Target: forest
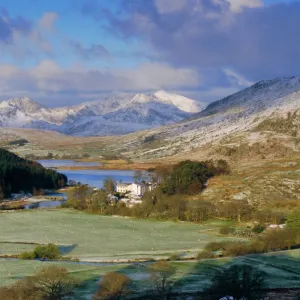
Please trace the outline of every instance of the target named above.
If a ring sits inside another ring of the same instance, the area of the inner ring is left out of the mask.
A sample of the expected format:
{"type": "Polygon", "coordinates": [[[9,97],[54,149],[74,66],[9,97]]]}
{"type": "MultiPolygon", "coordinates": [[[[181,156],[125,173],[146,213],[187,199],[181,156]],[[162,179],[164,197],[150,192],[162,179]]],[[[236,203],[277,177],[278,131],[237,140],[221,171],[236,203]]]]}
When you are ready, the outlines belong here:
{"type": "Polygon", "coordinates": [[[4,198],[8,197],[13,193],[19,193],[20,191],[27,192],[31,192],[35,189],[57,189],[66,185],[68,180],[66,176],[54,170],[44,168],[43,166],[36,162],[24,159],[4,149],[0,149],[0,200],[4,198]]]}

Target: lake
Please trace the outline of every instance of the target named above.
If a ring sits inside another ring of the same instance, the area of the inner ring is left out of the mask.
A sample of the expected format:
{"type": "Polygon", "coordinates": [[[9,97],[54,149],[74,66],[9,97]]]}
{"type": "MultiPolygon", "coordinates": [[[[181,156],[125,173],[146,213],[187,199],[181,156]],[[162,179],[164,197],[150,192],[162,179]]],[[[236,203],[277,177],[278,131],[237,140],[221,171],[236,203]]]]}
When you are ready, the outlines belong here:
{"type": "MultiPolygon", "coordinates": [[[[87,184],[93,187],[101,188],[103,187],[103,183],[106,178],[110,178],[117,182],[121,181],[124,182],[133,182],[133,178],[134,172],[133,170],[59,170],[59,172],[65,174],[69,180],[73,180],[77,182],[79,181],[83,184],[87,184]]],[[[70,160],[39,160],[38,162],[42,164],[45,168],[46,167],[71,166],[95,166],[90,164],[94,164],[96,163],[83,162],[78,162],[70,160]],[[68,165],[64,164],[65,161],[68,165]]]]}
{"type": "Polygon", "coordinates": [[[55,201],[50,200],[46,201],[43,201],[31,203],[25,205],[24,208],[24,209],[28,210],[27,209],[46,208],[51,208],[60,207],[64,202],[65,204],[66,200],[59,201],[55,201]]]}

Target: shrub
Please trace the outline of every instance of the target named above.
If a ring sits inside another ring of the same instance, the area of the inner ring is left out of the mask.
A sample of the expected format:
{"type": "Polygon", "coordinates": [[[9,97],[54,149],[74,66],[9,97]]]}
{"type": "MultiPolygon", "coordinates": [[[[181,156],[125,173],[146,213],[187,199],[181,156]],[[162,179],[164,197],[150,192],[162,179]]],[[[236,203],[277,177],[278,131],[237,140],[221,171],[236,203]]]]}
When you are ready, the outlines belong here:
{"type": "Polygon", "coordinates": [[[219,233],[223,235],[228,235],[233,233],[234,232],[233,228],[232,228],[228,226],[224,226],[220,228],[219,233]]]}
{"type": "Polygon", "coordinates": [[[228,244],[224,252],[224,255],[227,256],[240,256],[250,254],[250,249],[249,244],[248,244],[241,242],[234,242],[236,243],[232,243],[228,244]]]}
{"type": "Polygon", "coordinates": [[[23,252],[19,255],[20,259],[27,260],[32,260],[36,257],[35,256],[34,252],[23,252]]]}
{"type": "Polygon", "coordinates": [[[201,251],[199,254],[198,252],[197,259],[201,260],[199,259],[208,259],[213,258],[216,256],[210,251],[208,250],[205,250],[201,251]]]}
{"type": "Polygon", "coordinates": [[[131,282],[130,278],[124,274],[119,273],[115,272],[111,272],[105,274],[100,282],[99,286],[99,290],[94,294],[92,298],[93,300],[116,299],[122,299],[130,292],[129,287],[129,286],[131,282]]]}
{"type": "Polygon", "coordinates": [[[57,259],[61,257],[61,254],[59,249],[56,245],[52,244],[49,244],[45,246],[40,245],[35,248],[33,252],[34,252],[35,258],[41,259],[44,260],[52,260],[57,259]]]}
{"type": "Polygon", "coordinates": [[[285,229],[271,229],[267,231],[257,239],[261,242],[264,243],[265,247],[265,251],[275,251],[280,250],[289,249],[293,246],[296,245],[297,239],[297,232],[293,231],[295,230],[285,229]]]}
{"type": "Polygon", "coordinates": [[[174,261],[182,259],[181,258],[181,257],[179,253],[175,253],[173,254],[169,257],[170,262],[171,261],[174,261]]]}
{"type": "Polygon", "coordinates": [[[220,242],[213,242],[209,243],[205,246],[205,250],[212,251],[216,251],[225,250],[226,246],[230,243],[234,243],[235,242],[227,241],[222,241],[220,242]]]}
{"type": "Polygon", "coordinates": [[[262,224],[258,224],[254,226],[252,230],[252,232],[257,233],[257,234],[261,233],[265,230],[265,226],[262,224]]]}

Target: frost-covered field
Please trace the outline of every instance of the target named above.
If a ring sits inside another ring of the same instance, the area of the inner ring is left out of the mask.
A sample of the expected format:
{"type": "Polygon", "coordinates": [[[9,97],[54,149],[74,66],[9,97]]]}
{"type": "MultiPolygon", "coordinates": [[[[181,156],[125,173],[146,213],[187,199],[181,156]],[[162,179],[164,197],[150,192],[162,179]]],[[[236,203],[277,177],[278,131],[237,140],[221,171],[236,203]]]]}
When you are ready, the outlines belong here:
{"type": "Polygon", "coordinates": [[[25,243],[38,243],[42,244],[53,243],[60,246],[63,253],[67,256],[77,258],[84,261],[123,260],[142,258],[166,257],[174,253],[183,253],[188,256],[193,256],[209,242],[227,239],[230,238],[218,236],[218,229],[225,223],[219,222],[211,222],[202,225],[189,223],[161,222],[149,220],[137,220],[119,217],[102,216],[94,214],[89,214],[72,210],[30,210],[32,211],[2,212],[0,216],[0,227],[4,229],[0,237],[0,255],[19,253],[35,246],[25,243]]]}
{"type": "MultiPolygon", "coordinates": [[[[176,291],[186,292],[200,291],[209,286],[211,277],[215,271],[225,268],[234,263],[245,263],[261,269],[266,272],[268,288],[289,288],[298,287],[300,279],[300,250],[293,250],[261,255],[253,255],[241,258],[227,259],[215,259],[199,261],[192,261],[174,262],[170,263],[175,267],[176,272],[172,278],[175,284],[176,291]]],[[[78,300],[91,299],[91,296],[97,288],[101,276],[108,272],[116,271],[121,272],[129,276],[133,281],[131,288],[133,292],[140,293],[151,288],[151,284],[149,280],[149,274],[147,270],[149,263],[117,264],[98,265],[88,264],[80,264],[69,262],[51,262],[29,261],[0,259],[0,286],[9,285],[19,279],[32,274],[41,268],[51,265],[58,265],[65,268],[82,283],[79,289],[76,291],[74,299],[78,300]]]]}

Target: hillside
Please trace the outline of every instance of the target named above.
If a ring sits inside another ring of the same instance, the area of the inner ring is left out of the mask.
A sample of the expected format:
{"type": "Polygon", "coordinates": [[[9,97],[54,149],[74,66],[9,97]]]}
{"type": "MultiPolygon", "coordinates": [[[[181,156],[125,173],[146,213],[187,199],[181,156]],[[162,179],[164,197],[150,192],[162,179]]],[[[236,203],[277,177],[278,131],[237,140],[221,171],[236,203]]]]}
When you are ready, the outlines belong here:
{"type": "Polygon", "coordinates": [[[54,170],[46,169],[39,164],[35,162],[29,161],[19,157],[18,156],[3,149],[0,149],[0,201],[3,197],[7,197],[11,195],[11,193],[18,193],[21,191],[28,192],[32,192],[33,188],[40,189],[44,188],[49,189],[63,187],[67,182],[66,176],[55,171],[54,170]]]}
{"type": "Polygon", "coordinates": [[[280,157],[291,153],[298,152],[300,114],[300,78],[291,77],[259,82],[244,90],[213,103],[201,112],[190,119],[179,123],[129,135],[124,137],[118,146],[121,152],[126,152],[128,156],[143,159],[158,159],[164,157],[179,157],[189,153],[194,157],[213,156],[223,156],[237,159],[249,154],[280,157]]]}
{"type": "Polygon", "coordinates": [[[4,127],[25,128],[32,128],[48,130],[52,130],[71,135],[92,136],[99,136],[124,134],[143,129],[158,127],[162,125],[175,123],[189,117],[193,114],[201,111],[201,106],[198,102],[179,95],[172,94],[162,91],[158,91],[152,94],[115,94],[103,97],[104,98],[97,101],[83,103],[76,106],[56,108],[51,108],[43,106],[35,102],[28,98],[16,98],[6,101],[0,102],[0,126],[4,127]]]}

